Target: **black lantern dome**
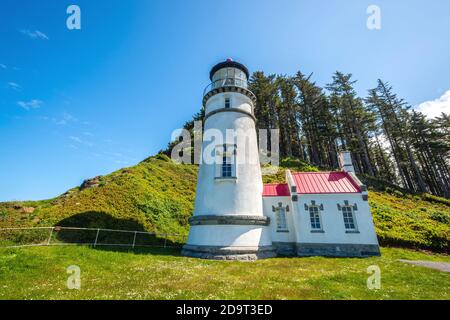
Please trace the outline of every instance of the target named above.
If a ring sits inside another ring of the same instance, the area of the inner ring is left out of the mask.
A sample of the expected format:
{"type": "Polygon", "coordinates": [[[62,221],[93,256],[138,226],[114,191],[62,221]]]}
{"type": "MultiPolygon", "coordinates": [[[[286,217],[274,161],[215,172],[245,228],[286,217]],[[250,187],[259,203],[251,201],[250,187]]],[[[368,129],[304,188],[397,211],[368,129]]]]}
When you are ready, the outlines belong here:
{"type": "Polygon", "coordinates": [[[250,77],[249,72],[247,68],[242,64],[235,61],[232,61],[234,60],[230,58],[225,61],[220,63],[219,63],[212,68],[210,73],[210,77],[211,81],[212,81],[214,74],[219,70],[225,68],[234,68],[238,69],[242,71],[246,74],[247,79],[250,77]]]}

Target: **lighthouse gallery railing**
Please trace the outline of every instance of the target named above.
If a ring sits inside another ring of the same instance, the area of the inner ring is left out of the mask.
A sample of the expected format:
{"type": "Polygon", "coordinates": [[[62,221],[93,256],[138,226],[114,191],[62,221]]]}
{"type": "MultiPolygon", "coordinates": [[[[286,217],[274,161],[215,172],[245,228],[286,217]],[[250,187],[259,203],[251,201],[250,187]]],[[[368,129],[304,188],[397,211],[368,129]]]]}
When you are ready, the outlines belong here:
{"type": "Polygon", "coordinates": [[[203,93],[204,96],[213,90],[222,87],[238,87],[246,89],[248,89],[248,81],[246,80],[241,79],[237,78],[223,78],[225,79],[220,79],[213,82],[208,85],[205,89],[203,93]]]}

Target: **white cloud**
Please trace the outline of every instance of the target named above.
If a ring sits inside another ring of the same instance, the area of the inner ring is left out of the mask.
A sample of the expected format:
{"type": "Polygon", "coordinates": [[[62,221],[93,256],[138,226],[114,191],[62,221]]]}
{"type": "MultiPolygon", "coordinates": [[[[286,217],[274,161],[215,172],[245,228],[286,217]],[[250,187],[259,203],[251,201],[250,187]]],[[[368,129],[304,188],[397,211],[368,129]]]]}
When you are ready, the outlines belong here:
{"type": "Polygon", "coordinates": [[[63,112],[63,119],[67,121],[71,121],[75,122],[79,120],[76,117],[69,113],[65,112],[64,114],[63,112]]]}
{"type": "Polygon", "coordinates": [[[8,87],[16,91],[21,91],[22,89],[22,87],[18,84],[14,82],[8,82],[8,87]]]}
{"type": "Polygon", "coordinates": [[[68,138],[71,139],[73,141],[77,142],[78,143],[82,143],[82,141],[79,137],[71,136],[68,138]]]}
{"type": "Polygon", "coordinates": [[[129,163],[129,161],[123,160],[116,160],[114,161],[116,164],[123,165],[128,165],[129,163]]]}
{"type": "Polygon", "coordinates": [[[55,124],[58,125],[66,125],[70,123],[74,123],[78,122],[78,119],[70,113],[64,112],[61,117],[53,117],[43,116],[39,117],[39,120],[50,121],[55,124]]]}
{"type": "Polygon", "coordinates": [[[49,37],[44,33],[38,30],[33,31],[27,30],[20,30],[21,33],[25,35],[26,35],[32,39],[36,39],[49,40],[49,37]]]}
{"type": "Polygon", "coordinates": [[[0,64],[0,69],[7,69],[7,66],[3,64],[0,64]]]}
{"type": "Polygon", "coordinates": [[[416,110],[421,112],[431,119],[439,116],[443,113],[450,114],[450,90],[449,90],[443,94],[440,98],[431,101],[427,101],[420,104],[415,108],[416,110]]]}
{"type": "Polygon", "coordinates": [[[104,155],[114,162],[121,165],[128,165],[133,162],[136,162],[137,160],[127,155],[123,154],[119,152],[104,152],[104,155]]]}
{"type": "Polygon", "coordinates": [[[124,155],[120,153],[116,152],[106,152],[105,154],[110,156],[117,157],[124,157],[124,155]]]}
{"type": "Polygon", "coordinates": [[[63,113],[63,115],[61,119],[59,119],[53,118],[52,121],[59,125],[65,125],[69,123],[70,122],[77,122],[78,120],[77,118],[72,115],[68,113],[63,113]]]}
{"type": "Polygon", "coordinates": [[[74,136],[69,136],[69,139],[79,144],[89,146],[87,147],[92,147],[95,145],[91,142],[85,141],[78,137],[74,136]]]}
{"type": "Polygon", "coordinates": [[[23,101],[18,101],[17,104],[21,107],[26,110],[35,109],[37,109],[41,107],[44,102],[40,100],[34,99],[32,100],[27,102],[23,101]]]}

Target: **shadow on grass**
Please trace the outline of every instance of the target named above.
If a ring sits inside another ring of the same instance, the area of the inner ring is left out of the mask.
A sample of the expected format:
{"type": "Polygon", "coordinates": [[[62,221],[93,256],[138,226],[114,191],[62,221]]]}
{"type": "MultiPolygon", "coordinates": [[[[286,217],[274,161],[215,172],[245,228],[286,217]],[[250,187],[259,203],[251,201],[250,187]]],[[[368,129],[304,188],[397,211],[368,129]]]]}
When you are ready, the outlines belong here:
{"type": "Polygon", "coordinates": [[[55,240],[63,243],[72,244],[87,245],[97,250],[123,252],[130,252],[138,254],[180,255],[181,243],[181,238],[176,239],[172,236],[157,235],[146,233],[145,227],[140,223],[132,219],[125,219],[117,218],[105,212],[91,212],[78,213],[55,224],[55,240]],[[92,230],[79,230],[75,228],[86,228],[92,230]],[[63,229],[66,228],[73,228],[75,229],[63,229]]]}

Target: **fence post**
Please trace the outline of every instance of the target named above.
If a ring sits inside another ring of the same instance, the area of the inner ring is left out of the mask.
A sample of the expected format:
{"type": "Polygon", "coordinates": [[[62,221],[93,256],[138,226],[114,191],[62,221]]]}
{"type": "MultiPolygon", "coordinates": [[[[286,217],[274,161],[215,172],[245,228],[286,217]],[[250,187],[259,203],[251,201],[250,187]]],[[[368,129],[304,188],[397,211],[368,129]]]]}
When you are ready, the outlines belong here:
{"type": "Polygon", "coordinates": [[[53,233],[54,227],[52,227],[50,233],[47,243],[47,246],[49,246],[51,242],[52,235],[53,233]]]}
{"type": "Polygon", "coordinates": [[[167,240],[167,235],[165,235],[164,246],[164,248],[166,248],[167,240]]]}
{"type": "Polygon", "coordinates": [[[135,230],[134,235],[132,248],[134,249],[135,247],[136,238],[137,234],[137,230],[136,232],[135,230]]]}
{"type": "Polygon", "coordinates": [[[96,247],[99,235],[100,230],[98,227],[97,231],[96,238],[95,237],[94,247],[96,247]]]}

